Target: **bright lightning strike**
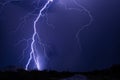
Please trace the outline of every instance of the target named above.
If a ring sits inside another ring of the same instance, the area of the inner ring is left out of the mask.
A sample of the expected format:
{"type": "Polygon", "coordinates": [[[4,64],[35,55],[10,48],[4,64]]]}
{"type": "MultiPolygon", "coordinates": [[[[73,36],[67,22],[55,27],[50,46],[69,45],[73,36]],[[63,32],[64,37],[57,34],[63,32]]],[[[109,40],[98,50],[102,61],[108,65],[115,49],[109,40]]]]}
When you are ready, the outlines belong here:
{"type": "MultiPolygon", "coordinates": [[[[39,42],[38,42],[41,46],[43,49],[44,56],[48,56],[44,53],[46,52],[45,46],[46,45],[42,43],[39,36],[36,28],[37,26],[37,24],[39,20],[42,16],[42,12],[44,12],[44,10],[48,7],[50,3],[54,1],[55,0],[47,0],[47,1],[43,7],[41,8],[43,9],[40,9],[39,13],[35,19],[33,25],[33,33],[31,38],[22,40],[21,42],[20,40],[20,44],[22,41],[26,41],[27,42],[27,46],[26,47],[23,51],[23,55],[25,52],[29,47],[30,46],[29,59],[28,58],[27,62],[25,66],[25,69],[28,70],[32,61],[33,60],[35,64],[35,67],[39,70],[41,70],[41,65],[42,67],[41,63],[40,58],[43,58],[36,53],[38,53],[37,50],[37,46],[36,48],[37,44],[37,40],[39,40],[39,42]],[[29,44],[30,41],[30,45],[29,44]]],[[[89,22],[86,24],[80,27],[80,29],[76,32],[76,36],[74,37],[78,40],[77,41],[80,48],[79,35],[79,34],[81,31],[82,30],[90,25],[91,25],[91,24],[93,20],[92,14],[91,14],[89,10],[88,10],[83,6],[78,3],[77,0],[71,0],[72,1],[72,3],[76,5],[78,7],[82,9],[82,11],[83,11],[87,14],[89,18],[89,22]]],[[[72,10],[76,10],[81,11],[77,8],[68,8],[66,4],[68,4],[68,3],[70,0],[66,1],[68,0],[60,0],[60,1],[64,3],[63,5],[65,9],[72,10]]],[[[19,0],[10,0],[12,1],[8,1],[4,3],[0,3],[1,6],[2,4],[2,9],[9,3],[16,1],[21,1],[19,0]]],[[[22,24],[24,24],[26,20],[26,17],[29,17],[29,15],[33,15],[33,13],[36,9],[32,12],[31,12],[25,16],[22,24]]],[[[54,25],[50,24],[48,23],[47,12],[46,15],[46,22],[49,26],[52,25],[54,28],[54,25]]],[[[21,25],[20,25],[16,31],[18,30],[21,25]]],[[[41,0],[37,0],[39,1],[41,0]]]]}
{"type": "Polygon", "coordinates": [[[39,63],[38,57],[35,56],[35,40],[36,42],[35,37],[39,37],[36,35],[38,34],[36,29],[36,25],[38,21],[42,15],[42,13],[47,7],[52,1],[53,3],[53,0],[48,0],[45,4],[42,9],[40,9],[39,13],[36,19],[35,18],[33,29],[34,27],[34,32],[32,36],[31,49],[30,56],[25,68],[27,71],[28,69],[28,68],[32,59],[33,59],[38,70],[40,70],[40,66],[41,67],[39,63]]]}

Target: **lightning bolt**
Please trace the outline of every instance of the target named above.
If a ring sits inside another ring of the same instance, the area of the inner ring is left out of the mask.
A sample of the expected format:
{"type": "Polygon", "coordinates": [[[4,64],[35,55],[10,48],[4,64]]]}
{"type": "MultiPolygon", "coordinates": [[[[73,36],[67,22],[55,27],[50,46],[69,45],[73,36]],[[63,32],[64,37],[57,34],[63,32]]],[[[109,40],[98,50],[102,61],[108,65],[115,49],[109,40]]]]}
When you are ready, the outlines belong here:
{"type": "MultiPolygon", "coordinates": [[[[25,49],[24,47],[23,53],[24,55],[25,51],[29,48],[30,45],[30,47],[29,57],[25,66],[25,69],[28,70],[31,62],[32,62],[32,60],[34,61],[35,65],[38,70],[41,70],[41,64],[39,58],[41,57],[37,55],[37,46],[36,48],[37,44],[37,40],[39,40],[38,42],[41,46],[42,47],[44,52],[44,56],[46,56],[45,51],[46,51],[45,48],[46,45],[41,42],[39,35],[37,31],[37,23],[42,16],[43,15],[42,12],[44,12],[45,8],[46,10],[47,8],[49,5],[49,4],[53,2],[55,0],[47,0],[43,7],[39,10],[39,14],[37,14],[37,16],[34,21],[33,26],[33,32],[32,37],[28,39],[24,39],[19,42],[18,44],[19,44],[24,41],[28,42],[27,43],[27,45],[25,49]],[[30,44],[29,43],[30,41],[30,44]]],[[[90,19],[88,23],[80,27],[78,31],[77,30],[76,35],[75,37],[77,40],[79,47],[80,47],[79,33],[84,29],[91,25],[91,24],[93,20],[93,18],[91,12],[83,6],[78,3],[77,0],[72,0],[74,4],[78,6],[80,8],[82,8],[82,12],[83,11],[87,14],[88,14],[89,19],[90,19]]],[[[1,6],[2,4],[2,9],[9,3],[16,1],[21,1],[19,0],[10,0],[12,1],[8,1],[4,3],[0,3],[1,6]]],[[[34,15],[33,12],[35,12],[36,8],[35,10],[31,12],[28,14],[22,19],[24,19],[22,23],[23,25],[26,20],[26,18],[30,16],[30,15],[34,15]]],[[[47,14],[46,12],[46,22],[48,25],[53,27],[54,28],[55,28],[54,25],[48,23],[48,19],[47,14]]],[[[64,7],[66,9],[72,10],[72,9],[80,11],[80,9],[74,8],[68,8],[65,4],[64,7]]],[[[20,29],[18,28],[21,27],[21,24],[20,24],[16,31],[20,29]]],[[[40,0],[37,1],[39,1],[38,3],[39,5],[40,0]]]]}
{"type": "Polygon", "coordinates": [[[36,43],[35,37],[38,37],[38,34],[36,29],[36,25],[38,21],[42,15],[42,13],[47,7],[52,1],[53,3],[53,0],[48,0],[45,4],[42,9],[40,9],[39,13],[36,19],[35,18],[33,29],[34,27],[34,32],[32,36],[31,49],[30,56],[26,65],[25,69],[28,70],[28,68],[32,59],[34,59],[34,61],[38,70],[40,70],[40,66],[39,62],[38,57],[35,56],[35,41],[36,43]]]}

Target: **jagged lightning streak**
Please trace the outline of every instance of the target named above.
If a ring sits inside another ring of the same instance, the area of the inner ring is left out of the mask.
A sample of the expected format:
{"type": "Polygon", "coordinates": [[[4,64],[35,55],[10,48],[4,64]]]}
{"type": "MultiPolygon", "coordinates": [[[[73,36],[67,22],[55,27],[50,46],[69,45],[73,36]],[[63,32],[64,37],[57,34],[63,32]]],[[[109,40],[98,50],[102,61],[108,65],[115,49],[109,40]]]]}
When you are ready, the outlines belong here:
{"type": "MultiPolygon", "coordinates": [[[[32,60],[34,61],[35,65],[39,71],[41,69],[41,65],[39,64],[41,64],[38,58],[38,56],[36,56],[36,49],[37,51],[36,46],[36,41],[37,43],[36,37],[38,40],[39,36],[36,29],[36,25],[38,21],[42,15],[42,13],[47,7],[50,3],[51,2],[53,2],[53,0],[47,0],[47,1],[43,7],[44,8],[40,9],[39,13],[36,18],[34,22],[34,26],[33,27],[34,31],[32,37],[29,39],[25,39],[19,42],[21,43],[22,41],[26,41],[27,42],[27,46],[26,47],[23,51],[24,54],[28,47],[30,46],[31,47],[30,50],[31,50],[29,54],[29,58],[25,67],[25,68],[27,71],[29,67],[32,60]],[[32,42],[30,42],[31,41],[32,39],[32,42]],[[29,45],[29,41],[30,43],[29,45]]],[[[81,31],[82,30],[89,26],[92,22],[93,20],[93,18],[89,10],[88,10],[83,6],[78,3],[77,0],[72,0],[74,4],[81,8],[82,8],[83,11],[86,12],[86,15],[87,13],[90,19],[88,23],[80,27],[80,28],[76,33],[76,37],[77,41],[79,44],[78,44],[80,47],[79,35],[79,34],[81,31]]],[[[21,1],[19,0],[12,0],[8,1],[4,3],[0,3],[1,6],[2,4],[2,8],[8,4],[9,3],[16,1],[21,1]]],[[[29,15],[37,15],[32,12],[35,12],[36,10],[35,8],[34,11],[33,11],[28,14],[26,14],[28,15],[22,18],[26,20],[27,17],[29,17],[29,15]]],[[[48,25],[53,27],[54,28],[55,28],[54,25],[48,23],[47,12],[46,15],[46,22],[48,25]]],[[[43,49],[44,47],[44,53],[45,51],[45,44],[43,44],[40,40],[39,43],[42,47],[43,49]]],[[[64,5],[65,9],[70,9],[70,8],[67,8],[66,4],[65,6],[64,5]]],[[[71,8],[72,11],[72,9],[79,10],[80,12],[80,10],[75,8],[71,8]]],[[[16,32],[18,29],[19,31],[19,28],[21,25],[17,28],[16,32]]],[[[38,3],[39,5],[40,0],[37,1],[39,1],[38,3]]],[[[69,3],[65,3],[67,4],[69,3]]],[[[45,53],[44,55],[46,55],[45,53]]],[[[23,21],[24,23],[24,20],[23,21]]]]}
{"type": "Polygon", "coordinates": [[[40,70],[40,67],[39,62],[36,56],[35,55],[35,48],[34,50],[35,42],[35,38],[37,35],[38,34],[36,29],[36,25],[38,21],[42,15],[42,13],[47,7],[50,3],[51,2],[53,2],[53,0],[48,0],[45,4],[42,9],[41,8],[37,17],[34,22],[34,27],[33,25],[34,32],[32,36],[31,49],[30,56],[26,65],[25,69],[28,70],[29,65],[32,59],[34,59],[35,64],[38,70],[40,70]]]}

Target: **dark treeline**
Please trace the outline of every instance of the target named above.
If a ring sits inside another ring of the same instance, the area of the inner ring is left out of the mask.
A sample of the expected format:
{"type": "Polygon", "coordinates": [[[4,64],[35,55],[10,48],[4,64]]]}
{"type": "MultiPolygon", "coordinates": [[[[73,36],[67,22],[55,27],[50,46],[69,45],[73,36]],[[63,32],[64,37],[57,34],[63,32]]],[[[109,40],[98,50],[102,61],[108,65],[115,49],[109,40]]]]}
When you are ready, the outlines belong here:
{"type": "Polygon", "coordinates": [[[75,75],[82,75],[86,76],[88,80],[120,80],[120,65],[115,65],[111,67],[110,68],[101,70],[97,70],[89,72],[72,72],[62,71],[64,72],[50,71],[45,70],[43,71],[36,71],[38,70],[27,71],[23,69],[8,70],[0,71],[0,80],[59,80],[74,76],[75,75]]]}
{"type": "Polygon", "coordinates": [[[30,71],[27,71],[23,69],[18,69],[15,71],[1,71],[0,74],[0,80],[58,80],[64,78],[70,77],[74,75],[73,73],[68,72],[64,72],[50,71],[45,71],[47,70],[41,71],[34,70],[30,71]]]}

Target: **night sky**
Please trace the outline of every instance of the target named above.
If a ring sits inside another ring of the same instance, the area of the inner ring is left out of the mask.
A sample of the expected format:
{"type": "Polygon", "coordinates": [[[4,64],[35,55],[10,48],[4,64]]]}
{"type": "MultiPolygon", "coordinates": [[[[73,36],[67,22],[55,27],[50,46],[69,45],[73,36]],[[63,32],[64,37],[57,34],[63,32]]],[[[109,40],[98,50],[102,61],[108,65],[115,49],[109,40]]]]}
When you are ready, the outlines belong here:
{"type": "MultiPolygon", "coordinates": [[[[88,14],[84,11],[80,10],[83,9],[75,5],[71,1],[73,0],[55,0],[55,2],[51,4],[47,10],[47,15],[43,15],[39,21],[37,25],[37,29],[39,33],[39,35],[43,43],[46,44],[46,53],[48,57],[49,58],[42,61],[42,62],[44,69],[56,70],[61,71],[65,70],[66,71],[86,71],[98,69],[102,69],[110,66],[113,64],[119,64],[120,62],[120,30],[119,32],[120,26],[120,1],[118,0],[77,0],[79,4],[83,6],[88,10],[91,12],[93,18],[93,22],[79,33],[79,45],[76,38],[76,34],[81,27],[82,26],[88,23],[90,19],[88,14]],[[65,5],[69,6],[67,7],[70,8],[74,8],[72,9],[65,9],[65,5]],[[46,21],[48,21],[49,25],[46,24],[46,21]],[[45,17],[47,16],[48,18],[45,17]]],[[[44,0],[41,0],[40,5],[35,2],[34,4],[32,0],[23,0],[19,1],[16,1],[9,3],[3,7],[4,6],[0,5],[0,68],[3,68],[10,65],[14,65],[20,67],[25,67],[29,55],[30,49],[30,44],[24,54],[25,55],[22,54],[27,44],[28,43],[24,40],[30,38],[33,32],[33,22],[35,19],[38,12],[41,8],[45,2],[44,0]],[[37,8],[33,14],[26,17],[25,16],[29,13],[33,11],[36,7],[38,7],[37,8]],[[19,43],[20,40],[20,45],[19,43]]],[[[2,3],[9,0],[0,0],[0,3],[2,3]]]]}

